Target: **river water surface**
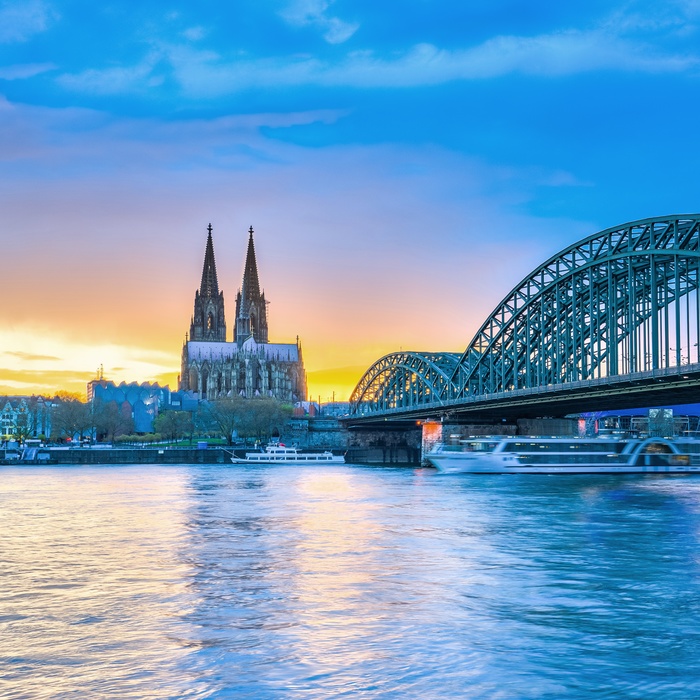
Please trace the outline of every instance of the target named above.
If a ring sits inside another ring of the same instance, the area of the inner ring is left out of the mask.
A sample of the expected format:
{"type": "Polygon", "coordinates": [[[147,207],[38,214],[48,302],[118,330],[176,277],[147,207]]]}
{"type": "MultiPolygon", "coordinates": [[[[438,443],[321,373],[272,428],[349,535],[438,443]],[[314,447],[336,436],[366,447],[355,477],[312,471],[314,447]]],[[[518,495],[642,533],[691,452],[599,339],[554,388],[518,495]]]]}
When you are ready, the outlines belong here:
{"type": "Polygon", "coordinates": [[[432,470],[344,467],[197,466],[0,467],[0,698],[253,698],[257,699],[398,698],[623,698],[671,700],[700,697],[700,479],[691,477],[533,476],[438,475],[432,470]]]}

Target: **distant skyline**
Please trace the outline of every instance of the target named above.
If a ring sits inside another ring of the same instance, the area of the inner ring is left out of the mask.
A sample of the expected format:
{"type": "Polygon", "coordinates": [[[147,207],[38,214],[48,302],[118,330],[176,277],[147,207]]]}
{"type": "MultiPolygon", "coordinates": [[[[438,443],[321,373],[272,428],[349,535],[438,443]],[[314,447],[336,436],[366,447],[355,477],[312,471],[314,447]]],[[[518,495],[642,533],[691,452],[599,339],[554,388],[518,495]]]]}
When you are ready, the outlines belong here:
{"type": "Polygon", "coordinates": [[[84,389],[101,364],[108,380],[176,382],[181,350],[200,279],[207,225],[212,224],[220,285],[225,295],[230,337],[235,296],[242,279],[248,227],[253,225],[261,284],[269,301],[270,341],[289,342],[301,338],[311,397],[346,399],[364,369],[381,356],[398,349],[462,351],[494,306],[539,263],[581,238],[602,229],[647,216],[698,212],[696,103],[700,78],[700,1],[552,3],[499,0],[489,3],[405,1],[399,6],[359,0],[292,0],[190,3],[149,0],[138,4],[0,0],[0,233],[3,300],[0,304],[0,392],[22,394],[84,389]]]}

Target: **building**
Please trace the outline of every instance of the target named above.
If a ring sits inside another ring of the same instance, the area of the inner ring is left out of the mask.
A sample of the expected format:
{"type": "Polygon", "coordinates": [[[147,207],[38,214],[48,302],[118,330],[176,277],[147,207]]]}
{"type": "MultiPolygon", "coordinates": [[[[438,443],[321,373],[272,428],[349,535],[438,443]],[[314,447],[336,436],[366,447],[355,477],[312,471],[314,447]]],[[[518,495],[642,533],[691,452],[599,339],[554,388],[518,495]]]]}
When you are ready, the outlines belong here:
{"type": "Polygon", "coordinates": [[[619,409],[578,414],[579,434],[584,435],[607,434],[628,434],[661,437],[685,435],[700,436],[700,402],[695,404],[669,405],[650,408],[619,409]]]}
{"type": "Polygon", "coordinates": [[[41,396],[0,396],[0,441],[9,441],[20,432],[26,437],[35,438],[39,436],[49,437],[51,433],[51,408],[56,405],[55,401],[41,396]]]}
{"type": "Polygon", "coordinates": [[[235,317],[232,341],[227,341],[223,291],[219,290],[212,236],[212,228],[209,224],[200,289],[195,292],[194,311],[182,351],[182,362],[179,386],[181,390],[194,392],[199,399],[212,399],[237,395],[245,397],[268,396],[290,403],[306,400],[306,376],[299,342],[284,344],[269,342],[266,298],[259,282],[252,225],[249,230],[249,238],[242,285],[236,297],[235,317]]]}
{"type": "Polygon", "coordinates": [[[100,402],[104,404],[115,402],[122,414],[133,419],[135,433],[148,433],[153,431],[153,422],[162,410],[195,411],[197,406],[196,401],[190,400],[184,392],[171,392],[168,386],[161,387],[158,383],[145,382],[140,384],[133,382],[128,384],[123,382],[117,385],[113,381],[109,381],[100,376],[87,384],[87,397],[89,403],[100,402]]]}

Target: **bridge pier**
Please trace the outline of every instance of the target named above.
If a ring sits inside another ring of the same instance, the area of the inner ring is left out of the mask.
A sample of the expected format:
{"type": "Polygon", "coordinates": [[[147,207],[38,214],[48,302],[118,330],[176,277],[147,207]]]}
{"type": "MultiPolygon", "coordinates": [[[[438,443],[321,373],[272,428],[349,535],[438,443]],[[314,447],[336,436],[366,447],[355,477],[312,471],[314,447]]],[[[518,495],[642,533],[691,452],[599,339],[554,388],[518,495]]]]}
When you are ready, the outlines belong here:
{"type": "Polygon", "coordinates": [[[421,426],[419,422],[413,421],[397,421],[359,427],[354,425],[347,432],[347,443],[346,462],[362,464],[386,464],[410,466],[418,466],[421,462],[421,426]]]}
{"type": "Polygon", "coordinates": [[[436,442],[455,443],[470,437],[506,435],[515,436],[578,436],[578,420],[563,418],[520,418],[492,422],[451,418],[453,419],[415,421],[401,420],[349,425],[343,429],[347,447],[346,459],[348,463],[410,465],[426,464],[426,456],[436,442]]]}

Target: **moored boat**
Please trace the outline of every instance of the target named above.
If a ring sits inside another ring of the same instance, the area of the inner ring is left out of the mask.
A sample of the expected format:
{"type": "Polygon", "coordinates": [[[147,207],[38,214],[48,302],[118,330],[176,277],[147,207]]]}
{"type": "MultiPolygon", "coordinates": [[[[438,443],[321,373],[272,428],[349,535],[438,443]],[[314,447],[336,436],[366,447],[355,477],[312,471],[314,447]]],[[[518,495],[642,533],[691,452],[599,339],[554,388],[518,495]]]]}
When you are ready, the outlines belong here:
{"type": "Polygon", "coordinates": [[[441,472],[456,473],[534,473],[541,474],[700,473],[700,440],[692,438],[630,438],[602,437],[598,438],[536,437],[497,437],[467,438],[454,445],[438,444],[426,455],[429,462],[441,472]]]}
{"type": "Polygon", "coordinates": [[[320,452],[316,453],[312,452],[300,452],[294,447],[287,447],[282,444],[268,444],[263,452],[247,452],[244,457],[231,456],[231,461],[235,463],[258,464],[286,464],[290,463],[297,464],[303,463],[314,464],[342,464],[346,461],[343,455],[335,455],[329,451],[320,452]]]}

